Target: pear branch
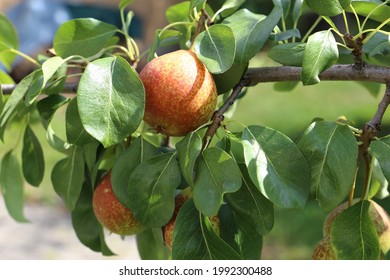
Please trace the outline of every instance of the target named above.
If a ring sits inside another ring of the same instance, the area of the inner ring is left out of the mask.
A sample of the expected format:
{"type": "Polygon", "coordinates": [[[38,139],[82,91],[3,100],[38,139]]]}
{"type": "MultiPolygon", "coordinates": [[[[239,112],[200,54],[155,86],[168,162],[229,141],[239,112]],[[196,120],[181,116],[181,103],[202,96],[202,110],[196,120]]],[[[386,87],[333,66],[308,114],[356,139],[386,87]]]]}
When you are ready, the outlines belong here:
{"type": "Polygon", "coordinates": [[[383,97],[379,104],[376,112],[370,121],[366,123],[362,129],[362,133],[360,137],[361,144],[359,147],[359,159],[362,158],[364,162],[365,168],[365,181],[363,194],[362,199],[365,199],[367,196],[369,188],[371,161],[368,149],[373,138],[375,138],[380,131],[380,126],[384,115],[390,103],[390,83],[386,84],[386,89],[383,97]]]}
{"type": "Polygon", "coordinates": [[[214,113],[211,120],[211,123],[208,128],[204,136],[202,150],[206,148],[210,142],[216,132],[220,126],[221,123],[224,119],[224,114],[234,102],[237,98],[241,92],[243,88],[249,84],[249,80],[245,79],[245,74],[240,80],[238,84],[234,87],[232,92],[228,98],[222,106],[216,111],[214,113]]]}
{"type": "MultiPolygon", "coordinates": [[[[335,65],[320,74],[319,77],[322,81],[367,81],[385,84],[390,84],[390,67],[369,65],[367,64],[363,70],[359,71],[355,70],[351,64],[344,65],[335,65]]],[[[275,66],[273,67],[269,67],[249,68],[245,73],[244,78],[247,82],[246,86],[254,86],[260,83],[291,81],[301,81],[301,67],[283,66],[275,66]]],[[[77,83],[66,83],[64,88],[63,93],[75,93],[77,90],[77,83]]],[[[3,84],[1,88],[4,94],[10,94],[17,85],[3,84]]]]}
{"type": "MultiPolygon", "coordinates": [[[[385,84],[390,83],[390,67],[369,65],[367,64],[363,70],[359,71],[355,70],[352,64],[338,64],[331,67],[320,74],[319,77],[321,81],[367,81],[385,84]]],[[[283,66],[278,66],[276,67],[271,67],[249,68],[244,77],[251,82],[248,86],[253,86],[259,83],[273,82],[294,81],[301,81],[301,67],[283,66]]]]}

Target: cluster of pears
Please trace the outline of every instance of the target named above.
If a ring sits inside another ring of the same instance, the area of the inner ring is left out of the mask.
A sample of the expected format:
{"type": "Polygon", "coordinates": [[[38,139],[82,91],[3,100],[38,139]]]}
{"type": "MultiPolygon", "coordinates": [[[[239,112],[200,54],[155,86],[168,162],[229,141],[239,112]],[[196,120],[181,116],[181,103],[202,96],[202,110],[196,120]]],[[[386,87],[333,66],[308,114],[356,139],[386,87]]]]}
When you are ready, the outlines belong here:
{"type": "MultiPolygon", "coordinates": [[[[208,122],[211,118],[217,103],[217,90],[213,77],[194,52],[190,50],[179,50],[158,57],[146,64],[139,75],[145,89],[145,108],[144,121],[157,132],[170,136],[183,136],[208,122]]],[[[112,189],[110,171],[103,178],[96,188],[93,195],[93,210],[99,222],[111,232],[124,236],[139,233],[146,228],[136,220],[131,210],[122,205],[116,197],[112,189]]],[[[164,240],[169,248],[172,244],[172,235],[175,222],[179,209],[189,197],[189,193],[183,192],[176,197],[176,207],[172,219],[164,228],[164,240]]]]}
{"type": "MultiPolygon", "coordinates": [[[[317,244],[313,252],[312,257],[313,260],[336,260],[337,256],[332,246],[331,241],[330,235],[332,223],[336,218],[341,213],[348,208],[348,202],[344,202],[337,207],[328,214],[324,222],[323,227],[323,237],[317,244]]],[[[370,206],[368,211],[369,215],[375,226],[376,231],[379,239],[379,243],[382,254],[385,255],[390,249],[390,220],[389,216],[385,210],[378,204],[374,201],[370,200],[370,206]]]]}

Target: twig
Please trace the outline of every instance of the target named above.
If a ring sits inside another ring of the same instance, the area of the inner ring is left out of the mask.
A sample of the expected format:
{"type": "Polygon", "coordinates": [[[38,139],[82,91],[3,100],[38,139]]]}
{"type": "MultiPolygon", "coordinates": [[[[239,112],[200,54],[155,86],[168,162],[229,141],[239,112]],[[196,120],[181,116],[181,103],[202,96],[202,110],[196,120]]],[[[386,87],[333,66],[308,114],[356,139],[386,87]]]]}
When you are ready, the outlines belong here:
{"type": "Polygon", "coordinates": [[[212,121],[207,130],[203,138],[203,143],[202,150],[204,150],[208,145],[216,132],[220,126],[221,123],[224,119],[224,114],[234,102],[237,98],[241,92],[244,87],[248,85],[249,81],[245,78],[245,74],[240,80],[238,84],[234,87],[232,92],[228,98],[222,106],[216,111],[215,111],[211,120],[212,121]]]}
{"type": "Polygon", "coordinates": [[[390,103],[390,83],[387,83],[385,93],[382,99],[378,105],[378,108],[374,115],[372,119],[364,125],[360,139],[362,143],[359,147],[359,161],[361,158],[364,160],[365,168],[365,176],[364,189],[362,199],[365,199],[367,196],[369,188],[371,167],[371,161],[368,149],[373,138],[375,138],[380,131],[380,127],[384,114],[390,103]]]}

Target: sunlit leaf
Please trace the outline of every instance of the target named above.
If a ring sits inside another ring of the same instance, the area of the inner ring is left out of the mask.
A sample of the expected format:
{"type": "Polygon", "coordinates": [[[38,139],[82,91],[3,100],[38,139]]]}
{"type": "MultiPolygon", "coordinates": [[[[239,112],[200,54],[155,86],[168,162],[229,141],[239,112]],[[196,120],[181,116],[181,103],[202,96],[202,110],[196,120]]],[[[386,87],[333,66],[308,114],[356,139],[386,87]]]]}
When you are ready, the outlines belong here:
{"type": "Polygon", "coordinates": [[[314,0],[306,0],[307,5],[315,12],[320,15],[327,16],[335,16],[341,14],[346,8],[350,6],[352,0],[320,0],[322,1],[314,0]]]}
{"type": "Polygon", "coordinates": [[[338,58],[338,52],[337,43],[330,29],[324,31],[320,31],[315,33],[310,36],[307,42],[304,53],[302,67],[302,77],[301,77],[303,85],[310,85],[315,84],[320,82],[318,75],[330,67],[335,64],[338,58]]]}
{"type": "Polygon", "coordinates": [[[273,129],[260,126],[250,126],[245,128],[242,137],[242,141],[244,149],[245,163],[248,169],[250,177],[252,181],[265,197],[278,206],[286,208],[301,208],[305,206],[309,194],[310,180],[309,181],[310,173],[309,167],[305,159],[293,141],[283,134],[273,129]]]}
{"type": "Polygon", "coordinates": [[[122,142],[128,136],[136,130],[140,124],[143,118],[145,100],[143,84],[134,69],[130,66],[126,60],[120,57],[108,57],[92,61],[87,67],[80,81],[78,89],[78,107],[81,121],[86,131],[106,147],[122,142]]]}
{"type": "Polygon", "coordinates": [[[234,61],[235,53],[235,38],[233,33],[230,27],[226,25],[220,24],[211,26],[197,36],[194,43],[194,50],[197,54],[198,58],[202,61],[211,73],[222,73],[228,70],[232,65],[234,61]]]}
{"type": "Polygon", "coordinates": [[[277,25],[282,15],[282,7],[276,6],[268,16],[253,13],[246,9],[242,9],[236,12],[232,15],[224,20],[223,23],[229,26],[233,31],[236,41],[236,54],[235,61],[239,64],[246,65],[251,58],[259,51],[260,51],[268,39],[275,26],[277,25]]]}
{"type": "Polygon", "coordinates": [[[89,57],[94,55],[101,51],[111,37],[115,34],[117,30],[116,26],[91,18],[78,18],[76,19],[72,19],[62,24],[58,29],[53,40],[53,46],[57,55],[64,58],[74,55],[89,57]]]}
{"type": "Polygon", "coordinates": [[[4,15],[0,12],[0,31],[1,29],[0,36],[0,65],[3,65],[7,70],[11,70],[12,64],[16,57],[16,54],[8,51],[10,49],[18,49],[19,44],[18,35],[16,30],[11,21],[4,15]]]}

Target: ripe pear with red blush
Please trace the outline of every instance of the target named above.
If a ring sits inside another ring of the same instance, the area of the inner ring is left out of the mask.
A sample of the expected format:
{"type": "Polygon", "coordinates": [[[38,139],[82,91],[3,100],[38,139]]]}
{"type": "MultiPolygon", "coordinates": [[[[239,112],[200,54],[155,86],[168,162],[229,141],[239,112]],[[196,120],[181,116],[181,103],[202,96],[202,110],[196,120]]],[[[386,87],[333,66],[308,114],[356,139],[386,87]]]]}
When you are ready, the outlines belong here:
{"type": "Polygon", "coordinates": [[[329,235],[328,235],[324,237],[317,243],[315,248],[312,254],[312,259],[315,260],[336,260],[336,255],[331,244],[329,235]]]}
{"type": "Polygon", "coordinates": [[[111,180],[111,173],[107,173],[103,178],[96,188],[93,194],[93,209],[96,217],[101,224],[110,231],[123,236],[128,235],[133,235],[139,233],[144,230],[144,226],[134,218],[132,211],[121,204],[116,197],[112,189],[111,180]]]}
{"type": "Polygon", "coordinates": [[[144,67],[140,73],[140,77],[144,85],[146,102],[145,107],[144,121],[152,128],[163,134],[171,136],[183,136],[208,122],[211,118],[215,109],[217,101],[217,92],[215,83],[211,74],[193,51],[187,50],[179,50],[158,57],[151,61],[144,67]]]}

